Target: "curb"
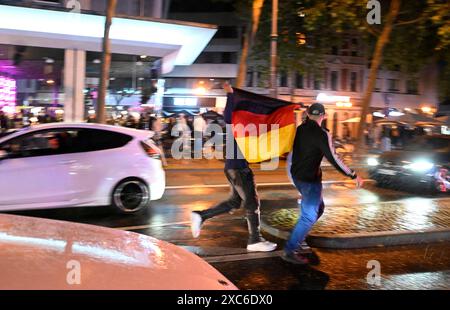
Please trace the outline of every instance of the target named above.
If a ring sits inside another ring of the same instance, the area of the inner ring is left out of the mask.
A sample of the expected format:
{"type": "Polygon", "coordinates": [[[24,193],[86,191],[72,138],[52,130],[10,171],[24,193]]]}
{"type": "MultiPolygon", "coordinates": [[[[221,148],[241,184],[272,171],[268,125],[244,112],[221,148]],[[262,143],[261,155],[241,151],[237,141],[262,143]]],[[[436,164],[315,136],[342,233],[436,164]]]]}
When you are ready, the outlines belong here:
{"type": "MultiPolygon", "coordinates": [[[[194,168],[190,167],[185,168],[181,167],[165,167],[164,170],[167,171],[177,171],[192,172],[196,172],[200,171],[205,172],[213,172],[218,171],[223,172],[224,168],[223,167],[211,168],[206,168],[198,167],[194,168]]],[[[272,170],[262,170],[252,167],[250,168],[255,171],[269,172],[272,171],[285,171],[287,167],[282,167],[272,170]]],[[[369,167],[366,165],[361,164],[359,165],[352,165],[352,168],[359,169],[363,169],[369,167]]],[[[322,166],[322,170],[326,171],[335,169],[334,168],[334,167],[326,165],[327,166],[323,165],[325,166],[322,166]]]]}
{"type": "MultiPolygon", "coordinates": [[[[375,247],[388,246],[393,246],[417,244],[441,242],[444,241],[450,241],[450,228],[443,229],[424,230],[410,231],[387,231],[370,233],[346,234],[335,234],[331,236],[321,235],[316,235],[312,234],[308,236],[308,244],[313,247],[337,249],[349,249],[375,247]]],[[[267,224],[265,221],[261,220],[261,229],[270,235],[287,241],[290,232],[275,228],[267,224]]]]}

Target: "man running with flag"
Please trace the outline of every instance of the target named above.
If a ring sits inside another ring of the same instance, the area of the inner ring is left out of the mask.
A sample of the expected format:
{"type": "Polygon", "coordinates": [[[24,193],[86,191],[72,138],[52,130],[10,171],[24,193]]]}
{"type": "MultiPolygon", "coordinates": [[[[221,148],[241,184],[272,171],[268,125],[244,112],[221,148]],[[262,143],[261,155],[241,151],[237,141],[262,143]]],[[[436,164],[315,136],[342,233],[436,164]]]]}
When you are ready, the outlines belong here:
{"type": "MultiPolygon", "coordinates": [[[[229,199],[220,203],[214,207],[203,211],[195,211],[191,213],[191,228],[193,237],[197,238],[200,234],[202,224],[208,219],[221,214],[227,213],[244,206],[246,213],[249,235],[247,246],[248,251],[268,252],[276,249],[277,245],[267,241],[261,236],[260,227],[260,205],[253,173],[249,166],[247,159],[253,162],[269,159],[267,154],[257,155],[257,159],[245,157],[247,153],[248,139],[252,139],[258,142],[262,138],[267,138],[267,134],[271,134],[271,131],[250,130],[250,132],[229,130],[231,126],[241,125],[245,126],[250,125],[266,125],[275,124],[278,130],[284,130],[285,135],[289,133],[285,126],[291,126],[291,140],[293,140],[295,129],[294,109],[295,105],[278,100],[249,93],[238,89],[234,90],[229,84],[225,84],[224,88],[227,93],[227,102],[224,112],[224,117],[227,124],[227,154],[225,160],[225,174],[231,186],[231,195],[229,199]],[[291,106],[286,109],[287,104],[291,106]],[[230,147],[233,151],[229,152],[230,147]]],[[[285,147],[281,146],[275,149],[285,152],[285,147]]],[[[271,154],[279,157],[282,154],[271,154]]]]}

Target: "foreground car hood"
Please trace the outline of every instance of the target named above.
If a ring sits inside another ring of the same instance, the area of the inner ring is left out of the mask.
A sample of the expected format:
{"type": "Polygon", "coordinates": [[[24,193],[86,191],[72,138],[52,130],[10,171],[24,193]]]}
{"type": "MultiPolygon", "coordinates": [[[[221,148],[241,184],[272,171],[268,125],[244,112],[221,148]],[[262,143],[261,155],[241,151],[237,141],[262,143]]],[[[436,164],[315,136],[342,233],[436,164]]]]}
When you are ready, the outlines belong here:
{"type": "Polygon", "coordinates": [[[146,236],[134,233],[89,225],[42,219],[0,214],[0,289],[129,289],[140,290],[144,289],[213,290],[236,289],[234,285],[216,270],[199,257],[177,246],[146,236]]]}

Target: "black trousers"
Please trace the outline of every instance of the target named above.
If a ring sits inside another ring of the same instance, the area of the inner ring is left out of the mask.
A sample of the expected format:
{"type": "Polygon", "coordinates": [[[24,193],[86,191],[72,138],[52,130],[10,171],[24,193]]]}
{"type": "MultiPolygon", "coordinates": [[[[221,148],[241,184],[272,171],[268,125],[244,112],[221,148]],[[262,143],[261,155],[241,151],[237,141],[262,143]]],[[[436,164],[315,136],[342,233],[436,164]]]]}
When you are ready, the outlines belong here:
{"type": "Polygon", "coordinates": [[[243,205],[246,211],[249,234],[249,244],[257,243],[263,240],[260,231],[260,202],[257,193],[254,178],[254,174],[250,168],[246,168],[242,169],[231,169],[225,170],[225,174],[231,186],[231,195],[228,199],[209,209],[198,212],[204,221],[215,216],[232,211],[234,209],[238,209],[243,205]]]}

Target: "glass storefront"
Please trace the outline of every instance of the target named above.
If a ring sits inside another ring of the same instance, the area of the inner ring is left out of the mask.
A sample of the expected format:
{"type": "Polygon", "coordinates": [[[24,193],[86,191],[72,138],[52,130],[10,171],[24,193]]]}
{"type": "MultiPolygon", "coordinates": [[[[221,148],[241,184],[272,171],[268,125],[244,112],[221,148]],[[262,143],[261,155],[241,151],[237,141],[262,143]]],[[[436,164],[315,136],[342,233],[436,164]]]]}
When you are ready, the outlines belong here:
{"type": "Polygon", "coordinates": [[[27,125],[31,122],[55,121],[62,120],[63,115],[64,93],[62,77],[64,62],[64,50],[44,48],[15,46],[7,45],[0,45],[0,109],[10,117],[14,119],[14,126],[27,125]]]}
{"type": "MultiPolygon", "coordinates": [[[[10,119],[14,119],[12,126],[19,127],[35,123],[62,121],[64,117],[65,92],[64,87],[64,50],[47,48],[0,45],[0,108],[10,119]]],[[[153,94],[156,90],[156,79],[159,73],[160,59],[143,55],[129,55],[113,54],[111,63],[110,78],[106,101],[107,109],[107,116],[110,122],[130,113],[134,115],[155,109],[155,99],[153,94]]],[[[86,65],[84,95],[85,109],[84,113],[86,121],[95,117],[101,68],[101,52],[86,52],[86,65]]]]}

